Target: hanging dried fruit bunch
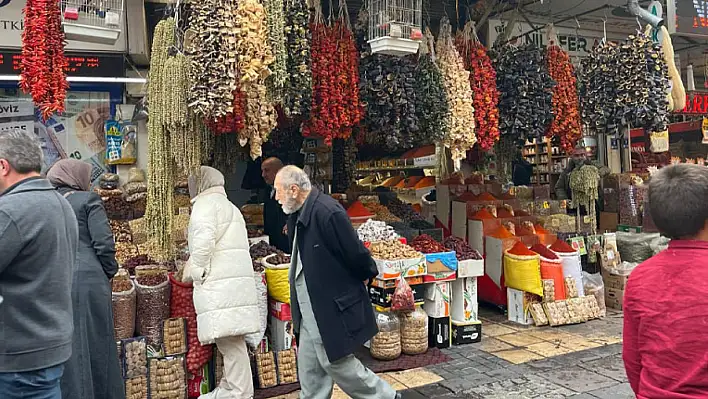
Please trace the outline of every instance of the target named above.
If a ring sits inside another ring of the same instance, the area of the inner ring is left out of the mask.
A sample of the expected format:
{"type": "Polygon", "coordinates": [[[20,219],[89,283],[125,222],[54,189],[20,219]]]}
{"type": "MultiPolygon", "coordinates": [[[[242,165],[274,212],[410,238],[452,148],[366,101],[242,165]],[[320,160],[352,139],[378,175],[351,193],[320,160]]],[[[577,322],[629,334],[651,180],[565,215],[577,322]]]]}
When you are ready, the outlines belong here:
{"type": "Polygon", "coordinates": [[[315,21],[311,24],[312,38],[312,66],[313,86],[312,107],[309,120],[303,124],[302,132],[304,137],[323,137],[326,144],[331,145],[333,139],[338,138],[346,139],[351,136],[352,128],[360,122],[364,110],[359,102],[359,55],[356,48],[351,30],[344,14],[331,26],[326,26],[319,9],[315,21]]]}
{"type": "Polygon", "coordinates": [[[489,151],[499,139],[500,134],[499,127],[499,112],[498,108],[499,94],[496,84],[496,72],[489,57],[485,46],[480,42],[475,29],[474,22],[469,22],[457,36],[456,41],[457,47],[465,63],[465,67],[470,71],[470,85],[474,94],[475,119],[476,123],[475,131],[478,144],[483,151],[489,151]]]}
{"type": "Polygon", "coordinates": [[[240,76],[239,86],[241,91],[245,94],[245,128],[238,132],[239,144],[243,146],[250,142],[250,153],[252,158],[256,159],[262,155],[262,146],[277,123],[277,114],[273,105],[267,95],[266,79],[271,75],[269,67],[274,61],[268,41],[265,10],[258,0],[240,0],[235,15],[236,39],[238,46],[237,53],[240,76]]]}
{"type": "Polygon", "coordinates": [[[449,106],[449,123],[450,131],[444,142],[445,146],[450,148],[453,160],[457,161],[465,158],[467,151],[473,147],[477,140],[475,134],[475,127],[474,110],[472,102],[473,94],[469,82],[469,72],[465,70],[463,61],[456,49],[452,37],[450,21],[446,17],[441,20],[440,34],[436,46],[437,61],[442,73],[449,106]]]}
{"type": "Polygon", "coordinates": [[[285,84],[283,104],[285,115],[289,117],[298,116],[305,116],[309,114],[312,91],[311,56],[309,22],[310,24],[310,13],[306,0],[284,0],[285,14],[285,26],[287,61],[287,80],[285,84]]]}
{"type": "Polygon", "coordinates": [[[244,123],[245,101],[245,95],[237,88],[233,93],[233,110],[224,116],[214,119],[207,118],[204,122],[213,133],[218,135],[223,134],[238,133],[245,127],[244,123]]]}
{"type": "Polygon", "coordinates": [[[420,128],[416,109],[415,72],[416,66],[412,57],[403,57],[375,54],[361,60],[362,64],[361,73],[362,79],[361,86],[363,102],[367,110],[365,117],[364,142],[371,145],[380,146],[390,151],[395,151],[413,148],[420,128]]]}
{"type": "Polygon", "coordinates": [[[288,55],[286,46],[285,25],[284,5],[283,0],[264,0],[263,3],[265,10],[267,19],[266,21],[268,29],[268,38],[275,60],[271,66],[272,75],[267,79],[268,91],[272,102],[279,104],[283,102],[284,90],[288,75],[287,65],[288,55]]]}
{"type": "Polygon", "coordinates": [[[415,140],[415,145],[424,145],[442,141],[449,133],[449,108],[442,73],[435,62],[434,45],[434,39],[430,30],[426,28],[425,39],[420,45],[418,61],[415,71],[415,90],[417,103],[416,108],[417,114],[420,124],[420,129],[415,140]]]}
{"type": "Polygon", "coordinates": [[[578,91],[574,68],[567,52],[559,47],[556,40],[551,41],[551,45],[546,50],[546,60],[550,76],[556,83],[553,89],[552,105],[553,109],[553,119],[546,134],[550,139],[554,136],[559,137],[561,146],[567,154],[572,154],[578,141],[582,138],[582,132],[580,122],[578,91]]]}
{"type": "Polygon", "coordinates": [[[64,54],[65,37],[61,24],[61,12],[59,6],[59,2],[51,0],[28,0],[24,9],[24,30],[22,34],[22,52],[20,86],[25,93],[31,93],[34,104],[39,108],[42,119],[46,120],[56,112],[63,112],[65,108],[65,100],[68,87],[65,71],[68,64],[64,54]]]}
{"type": "Polygon", "coordinates": [[[166,101],[161,101],[167,93],[164,83],[167,74],[168,52],[171,47],[175,45],[175,25],[173,17],[159,22],[156,26],[152,45],[150,71],[150,77],[148,85],[148,99],[151,105],[149,109],[148,132],[148,194],[145,218],[146,224],[147,236],[151,238],[149,242],[150,257],[158,261],[170,261],[173,253],[172,234],[173,212],[164,212],[173,209],[174,174],[173,159],[169,133],[165,126],[166,121],[171,120],[166,101]]]}
{"type": "Polygon", "coordinates": [[[215,120],[232,112],[233,100],[232,94],[237,87],[237,54],[236,28],[234,24],[235,2],[231,0],[202,0],[191,3],[192,11],[189,20],[190,31],[196,33],[185,49],[192,61],[191,76],[191,88],[189,92],[189,106],[198,114],[204,116],[206,120],[215,120]]]}
{"type": "Polygon", "coordinates": [[[500,94],[499,109],[500,130],[502,135],[512,135],[515,139],[522,140],[540,138],[544,136],[553,118],[552,101],[552,90],[555,83],[550,76],[539,49],[534,44],[527,44],[517,47],[507,44],[498,50],[494,61],[497,75],[497,88],[500,94]]]}

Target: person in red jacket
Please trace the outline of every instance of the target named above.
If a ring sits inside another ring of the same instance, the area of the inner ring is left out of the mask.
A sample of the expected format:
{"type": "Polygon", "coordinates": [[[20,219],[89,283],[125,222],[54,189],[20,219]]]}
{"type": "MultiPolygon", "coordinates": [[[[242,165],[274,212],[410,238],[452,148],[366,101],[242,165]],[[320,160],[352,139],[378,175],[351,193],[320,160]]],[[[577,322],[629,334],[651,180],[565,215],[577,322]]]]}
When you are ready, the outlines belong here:
{"type": "Polygon", "coordinates": [[[687,399],[708,398],[708,283],[708,174],[708,167],[682,164],[662,168],[651,179],[649,186],[649,204],[651,216],[662,234],[672,239],[668,248],[640,265],[633,271],[628,281],[624,297],[623,358],[629,382],[638,399],[687,399]]]}

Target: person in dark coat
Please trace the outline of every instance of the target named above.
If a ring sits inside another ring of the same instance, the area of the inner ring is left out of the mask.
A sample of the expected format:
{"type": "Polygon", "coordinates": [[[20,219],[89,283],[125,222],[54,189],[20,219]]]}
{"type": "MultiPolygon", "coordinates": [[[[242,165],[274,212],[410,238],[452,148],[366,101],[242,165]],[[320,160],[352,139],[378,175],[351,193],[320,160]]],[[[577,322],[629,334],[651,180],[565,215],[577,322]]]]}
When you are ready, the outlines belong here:
{"type": "Polygon", "coordinates": [[[345,211],[336,200],[314,189],[306,173],[296,166],[286,166],[279,171],[275,180],[276,198],[288,216],[288,235],[293,247],[290,272],[291,309],[298,348],[298,371],[301,388],[300,399],[322,399],[331,398],[334,382],[353,399],[393,399],[398,397],[396,392],[390,385],[364,366],[352,353],[379,332],[367,291],[367,284],[379,274],[369,252],[358,238],[345,211]]]}
{"type": "Polygon", "coordinates": [[[263,211],[264,217],[264,232],[269,238],[269,243],[278,249],[290,254],[290,243],[286,231],[286,226],[288,218],[275,198],[275,190],[273,187],[276,175],[283,165],[280,159],[272,157],[263,161],[261,168],[263,178],[270,188],[270,192],[267,199],[264,202],[264,207],[263,211]]]}
{"type": "Polygon", "coordinates": [[[92,167],[89,163],[71,159],[56,162],[47,173],[48,179],[68,201],[76,214],[79,230],[79,242],[73,277],[72,296],[74,327],[72,356],[65,364],[64,376],[61,380],[61,391],[63,399],[120,399],[125,398],[123,383],[114,336],[110,279],[117,273],[118,264],[115,258],[115,246],[113,236],[101,198],[95,193],[89,191],[92,167]]]}

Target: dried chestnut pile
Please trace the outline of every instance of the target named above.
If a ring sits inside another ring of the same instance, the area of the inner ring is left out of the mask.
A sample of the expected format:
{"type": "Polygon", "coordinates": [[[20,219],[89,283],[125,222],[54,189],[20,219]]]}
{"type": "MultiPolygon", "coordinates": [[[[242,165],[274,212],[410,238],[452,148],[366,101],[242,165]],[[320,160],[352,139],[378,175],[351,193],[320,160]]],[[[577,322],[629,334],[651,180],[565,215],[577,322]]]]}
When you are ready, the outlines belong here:
{"type": "Polygon", "coordinates": [[[483,259],[479,252],[473,249],[463,240],[457,237],[451,236],[444,240],[443,245],[449,250],[456,252],[456,256],[459,261],[468,260],[481,260],[483,259]]]}
{"type": "Polygon", "coordinates": [[[436,241],[430,236],[426,234],[423,234],[418,236],[412,241],[410,245],[415,249],[425,254],[447,252],[447,248],[440,243],[436,241]]]}
{"type": "Polygon", "coordinates": [[[474,22],[468,22],[456,38],[456,44],[465,64],[465,68],[470,71],[470,84],[474,95],[473,102],[475,109],[475,119],[476,125],[475,132],[479,146],[484,151],[490,150],[499,138],[499,113],[498,109],[499,95],[496,84],[496,72],[488,55],[486,48],[478,39],[474,26],[474,22]]]}
{"type": "Polygon", "coordinates": [[[497,88],[500,94],[499,109],[500,130],[501,134],[524,140],[543,137],[553,118],[552,99],[552,90],[555,83],[550,76],[539,49],[534,44],[525,44],[520,46],[505,45],[496,50],[494,61],[497,77],[497,88]]]}
{"type": "Polygon", "coordinates": [[[420,124],[420,128],[414,140],[414,145],[425,145],[441,141],[449,134],[449,108],[442,73],[440,69],[433,59],[434,40],[426,28],[426,40],[421,43],[416,67],[414,72],[415,84],[416,111],[420,124]]]}
{"type": "Polygon", "coordinates": [[[561,146],[569,155],[573,152],[577,143],[582,137],[582,132],[580,122],[578,91],[574,68],[567,52],[557,45],[551,45],[546,50],[546,61],[550,76],[557,83],[553,88],[552,104],[553,108],[553,119],[546,134],[549,137],[559,137],[561,146]]]}

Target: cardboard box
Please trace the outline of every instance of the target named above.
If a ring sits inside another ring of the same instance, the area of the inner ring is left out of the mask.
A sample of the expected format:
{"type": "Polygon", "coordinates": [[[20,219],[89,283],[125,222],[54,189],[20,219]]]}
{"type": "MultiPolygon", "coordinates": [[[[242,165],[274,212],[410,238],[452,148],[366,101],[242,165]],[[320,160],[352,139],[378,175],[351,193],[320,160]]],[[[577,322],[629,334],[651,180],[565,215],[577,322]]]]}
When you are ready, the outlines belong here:
{"type": "Polygon", "coordinates": [[[478,260],[472,259],[470,260],[458,261],[458,267],[457,276],[458,278],[473,277],[480,277],[484,275],[484,260],[482,259],[478,260]]]}
{"type": "Polygon", "coordinates": [[[470,278],[464,278],[456,280],[451,283],[451,316],[453,320],[465,323],[478,321],[478,304],[477,281],[475,276],[470,278]]]}
{"type": "Polygon", "coordinates": [[[456,272],[458,267],[458,261],[455,252],[451,251],[452,252],[446,252],[426,254],[425,256],[426,260],[427,274],[443,273],[456,272]]]}
{"type": "Polygon", "coordinates": [[[269,311],[270,315],[282,321],[292,321],[292,316],[290,304],[283,303],[275,300],[276,299],[269,298],[268,302],[269,304],[269,311]]]}
{"type": "Polygon", "coordinates": [[[609,288],[605,287],[605,304],[607,308],[622,310],[623,308],[623,302],[624,290],[609,288]]]}
{"type": "Polygon", "coordinates": [[[463,345],[481,342],[482,338],[482,325],[480,321],[472,322],[461,322],[453,320],[452,323],[452,345],[463,345]]]}
{"type": "Polygon", "coordinates": [[[622,276],[609,273],[604,267],[601,271],[605,289],[611,288],[617,290],[624,290],[626,286],[629,276],[622,276]]]}
{"type": "Polygon", "coordinates": [[[507,309],[508,315],[508,320],[523,325],[530,325],[534,323],[529,309],[532,302],[530,299],[529,294],[522,291],[511,288],[507,288],[507,297],[508,305],[507,309]]]}
{"type": "Polygon", "coordinates": [[[414,259],[409,259],[389,261],[389,260],[374,259],[379,272],[378,279],[385,280],[394,280],[400,277],[401,273],[405,273],[404,277],[411,277],[422,276],[427,273],[426,258],[424,256],[414,259]]]}
{"type": "MultiPolygon", "coordinates": [[[[385,288],[374,286],[372,285],[369,289],[370,302],[378,307],[386,309],[391,308],[391,299],[395,291],[396,287],[395,285],[398,280],[387,280],[385,281],[393,283],[392,286],[385,288]]],[[[425,284],[411,284],[410,286],[412,290],[416,304],[423,304],[425,300],[425,284]]]]}
{"type": "Polygon", "coordinates": [[[270,333],[270,340],[269,342],[273,351],[278,351],[290,349],[294,346],[294,334],[292,321],[282,321],[271,315],[269,318],[268,329],[270,333]]]}
{"type": "Polygon", "coordinates": [[[456,272],[452,271],[452,272],[430,273],[423,276],[424,282],[427,283],[441,282],[452,281],[456,280],[457,276],[456,272]]]}
{"type": "Polygon", "coordinates": [[[429,317],[428,321],[429,347],[442,349],[450,347],[452,340],[451,321],[450,317],[443,317],[437,318],[433,317],[429,317]]]}
{"type": "Polygon", "coordinates": [[[426,289],[424,309],[428,316],[437,318],[450,316],[451,289],[449,281],[427,285],[426,289]]]}

